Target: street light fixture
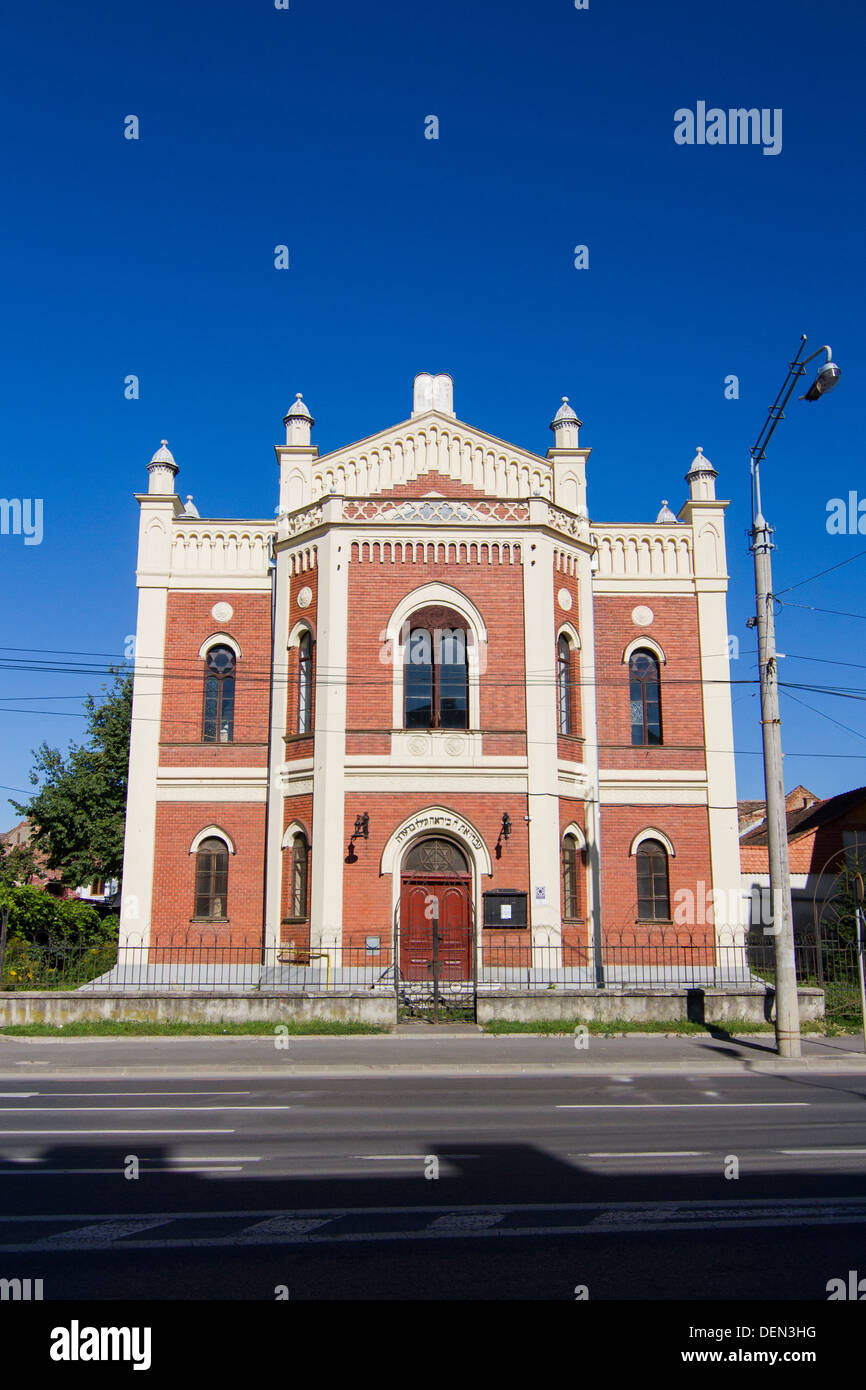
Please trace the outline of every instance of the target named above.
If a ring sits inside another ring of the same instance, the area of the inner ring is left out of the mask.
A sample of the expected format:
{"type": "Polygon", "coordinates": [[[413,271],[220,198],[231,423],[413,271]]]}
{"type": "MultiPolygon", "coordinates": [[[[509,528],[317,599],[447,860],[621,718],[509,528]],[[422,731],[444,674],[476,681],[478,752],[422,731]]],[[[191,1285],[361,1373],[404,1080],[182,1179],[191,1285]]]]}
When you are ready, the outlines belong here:
{"type": "Polygon", "coordinates": [[[814,401],[835,388],[841,374],[828,345],[801,359],[807,338],[804,333],[796,355],[755,445],[750,449],[752,505],[751,550],[754,557],[760,688],[769,869],[774,939],[776,994],[776,1044],[780,1056],[799,1057],[801,1047],[782,754],[772,578],[770,557],[773,531],[761,512],[760,465],[766,454],[766,447],[799,380],[806,375],[805,366],[822,352],[827,352],[827,361],[802,399],[814,401]]]}

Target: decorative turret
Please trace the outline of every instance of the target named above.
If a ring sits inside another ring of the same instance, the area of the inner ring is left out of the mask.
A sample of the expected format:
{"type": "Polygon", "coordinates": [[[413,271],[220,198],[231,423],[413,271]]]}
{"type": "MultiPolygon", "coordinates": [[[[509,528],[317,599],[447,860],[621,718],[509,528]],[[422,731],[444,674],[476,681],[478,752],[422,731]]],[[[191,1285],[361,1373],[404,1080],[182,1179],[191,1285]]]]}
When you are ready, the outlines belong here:
{"type": "Polygon", "coordinates": [[[291,446],[309,446],[311,441],[311,429],[315,422],[303,400],[302,393],[297,393],[295,401],[283,421],[286,428],[286,445],[291,446]]]}
{"type": "Polygon", "coordinates": [[[554,449],[576,449],[579,445],[579,429],[582,423],[570,405],[568,396],[562,396],[562,404],[550,426],[554,432],[555,438],[554,449]]]}
{"type": "Polygon", "coordinates": [[[179,470],[171,453],[167,446],[167,440],[163,439],[160,447],[154,454],[148,466],[149,478],[148,492],[152,494],[173,495],[175,490],[174,481],[179,470]]]}
{"type": "Polygon", "coordinates": [[[703,455],[702,447],[698,445],[696,454],[686,478],[690,488],[690,501],[715,501],[715,480],[718,475],[708,458],[703,455]]]}
{"type": "Polygon", "coordinates": [[[655,524],[677,524],[677,517],[669,508],[667,499],[663,499],[661,509],[656,518],[655,524]]]}

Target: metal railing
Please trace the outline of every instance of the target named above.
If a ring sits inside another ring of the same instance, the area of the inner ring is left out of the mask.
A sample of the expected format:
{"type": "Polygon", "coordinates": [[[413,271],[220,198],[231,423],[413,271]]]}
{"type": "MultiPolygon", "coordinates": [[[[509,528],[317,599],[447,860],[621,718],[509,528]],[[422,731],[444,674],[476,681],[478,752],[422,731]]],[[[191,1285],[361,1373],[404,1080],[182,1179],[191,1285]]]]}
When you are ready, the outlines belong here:
{"type": "MultiPolygon", "coordinates": [[[[318,993],[357,991],[423,993],[424,982],[404,979],[386,933],[382,931],[379,946],[270,946],[265,949],[258,943],[235,945],[182,938],[160,938],[151,944],[97,945],[51,941],[39,944],[12,937],[7,944],[0,985],[4,991],[53,990],[234,993],[247,991],[318,993]]],[[[709,933],[623,931],[604,933],[600,948],[569,936],[559,945],[534,945],[528,932],[508,932],[506,940],[479,932],[474,981],[441,980],[442,1000],[464,995],[467,987],[476,993],[615,988],[644,989],[695,988],[763,989],[774,982],[773,938],[762,934],[732,934],[717,940],[709,933]]],[[[797,983],[825,990],[826,1017],[840,1026],[858,1027],[861,1016],[857,947],[849,942],[806,939],[796,943],[797,983]]]]}

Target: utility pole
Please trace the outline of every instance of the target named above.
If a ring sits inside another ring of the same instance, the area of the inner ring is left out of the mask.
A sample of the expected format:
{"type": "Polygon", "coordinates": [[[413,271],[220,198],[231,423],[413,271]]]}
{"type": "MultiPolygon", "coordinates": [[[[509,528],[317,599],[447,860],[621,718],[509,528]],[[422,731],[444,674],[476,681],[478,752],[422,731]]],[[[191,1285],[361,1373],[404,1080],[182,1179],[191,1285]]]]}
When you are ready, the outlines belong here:
{"type": "Polygon", "coordinates": [[[775,952],[775,1027],[778,1053],[782,1056],[799,1057],[801,1051],[787,829],[778,686],[778,673],[771,571],[772,530],[761,513],[759,483],[756,470],[757,510],[752,529],[752,550],[754,555],[762,733],[763,746],[772,926],[775,952]]]}
{"type": "Polygon", "coordinates": [[[824,350],[828,359],[803,399],[816,400],[837,386],[841,370],[833,363],[831,349],[826,345],[806,358],[800,358],[807,340],[804,333],[796,355],[755,445],[751,450],[752,509],[751,548],[754,557],[761,713],[769,864],[775,959],[775,1023],[777,1050],[780,1056],[800,1057],[801,1045],[782,754],[771,562],[772,530],[763,515],[760,482],[760,466],[766,455],[766,447],[799,380],[805,373],[805,365],[824,350]]]}

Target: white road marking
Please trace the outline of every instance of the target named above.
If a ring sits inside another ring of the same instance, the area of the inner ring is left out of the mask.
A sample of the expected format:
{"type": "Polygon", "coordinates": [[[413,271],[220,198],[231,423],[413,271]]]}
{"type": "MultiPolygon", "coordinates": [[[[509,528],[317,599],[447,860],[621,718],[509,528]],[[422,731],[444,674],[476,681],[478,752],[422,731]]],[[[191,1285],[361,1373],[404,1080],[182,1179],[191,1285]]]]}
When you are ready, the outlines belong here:
{"type": "Polygon", "coordinates": [[[590,1152],[567,1154],[571,1158],[647,1158],[670,1157],[686,1157],[705,1156],[706,1151],[612,1151],[610,1152],[590,1152]]]}
{"type": "MultiPolygon", "coordinates": [[[[46,1169],[26,1170],[0,1170],[0,1177],[17,1176],[27,1176],[31,1178],[36,1176],[51,1175],[77,1176],[82,1175],[106,1175],[117,1176],[123,1171],[119,1166],[114,1168],[92,1168],[46,1169]]],[[[243,1171],[243,1164],[239,1163],[235,1165],[162,1169],[158,1166],[147,1170],[149,1174],[157,1176],[161,1173],[199,1174],[216,1172],[243,1171]]]]}
{"type": "Polygon", "coordinates": [[[689,1102],[685,1103],[609,1103],[559,1104],[554,1108],[580,1110],[617,1109],[621,1110],[656,1109],[741,1108],[790,1108],[809,1107],[811,1103],[807,1102],[689,1102]]]}
{"type": "Polygon", "coordinates": [[[472,1232],[486,1229],[495,1226],[505,1218],[507,1212],[472,1212],[466,1213],[457,1211],[446,1213],[435,1218],[430,1224],[430,1229],[435,1231],[458,1232],[468,1231],[472,1232]]]}
{"type": "Polygon", "coordinates": [[[248,1228],[243,1233],[245,1239],[258,1239],[268,1241],[276,1237],[305,1235],[329,1223],[330,1218],[281,1216],[268,1219],[248,1228]]]}
{"type": "Polygon", "coordinates": [[[382,1155],[378,1154],[356,1155],[347,1156],[358,1160],[371,1161],[422,1161],[432,1156],[442,1159],[478,1159],[482,1155],[470,1154],[424,1153],[426,1154],[390,1154],[382,1155]]]}
{"type": "Polygon", "coordinates": [[[225,1128],[147,1129],[125,1129],[108,1130],[101,1128],[97,1129],[38,1129],[4,1130],[5,1136],[22,1136],[41,1137],[85,1135],[101,1135],[107,1137],[134,1135],[149,1135],[158,1136],[170,1134],[231,1134],[237,1132],[233,1129],[225,1128]]]}
{"type": "Polygon", "coordinates": [[[204,1106],[135,1106],[37,1107],[0,1107],[0,1115],[19,1113],[33,1114],[92,1113],[100,1112],[107,1113],[133,1112],[154,1114],[171,1112],[196,1113],[203,1113],[227,1111],[285,1111],[293,1107],[286,1105],[206,1105],[204,1106]]]}
{"type": "Polygon", "coordinates": [[[106,1092],[99,1090],[93,1090],[86,1092],[69,1092],[64,1090],[55,1092],[9,1093],[0,1093],[1,1098],[23,1098],[36,1097],[61,1099],[63,1098],[144,1097],[220,1095],[225,1096],[239,1096],[252,1094],[249,1090],[222,1090],[182,1091],[106,1092]]]}
{"type": "Polygon", "coordinates": [[[866,1155],[866,1148],[802,1148],[800,1149],[781,1149],[777,1151],[782,1154],[799,1156],[820,1155],[866,1155]]]}
{"type": "Polygon", "coordinates": [[[16,1216],[17,1222],[85,1223],[81,1226],[39,1240],[0,1246],[3,1253],[53,1249],[115,1247],[120,1238],[129,1250],[211,1248],[272,1243],[324,1244],[508,1236],[519,1238],[582,1234],[607,1238],[644,1232],[764,1228],[866,1223],[866,1198],[813,1199],[795,1198],[733,1201],[597,1203],[551,1203],[465,1206],[443,1212],[441,1207],[320,1209],[287,1211],[243,1211],[154,1213],[138,1222],[125,1215],[62,1215],[16,1216]],[[171,1238],[170,1228],[163,1239],[136,1239],[150,1228],[188,1220],[250,1221],[247,1229],[200,1237],[171,1238]],[[361,1231],[317,1230],[331,1227],[346,1217],[363,1217],[372,1229],[361,1231]],[[376,1216],[401,1217],[402,1229],[376,1228],[376,1216]],[[531,1225],[504,1225],[508,1217],[529,1215],[536,1218],[531,1225]],[[571,1218],[568,1222],[543,1222],[548,1212],[571,1218]],[[415,1229],[405,1229],[406,1217],[416,1221],[415,1229]]]}
{"type": "Polygon", "coordinates": [[[90,1225],[49,1236],[34,1244],[32,1248],[42,1250],[69,1247],[77,1249],[110,1244],[126,1236],[135,1235],[165,1224],[160,1217],[147,1220],[133,1220],[99,1221],[90,1225]]]}

